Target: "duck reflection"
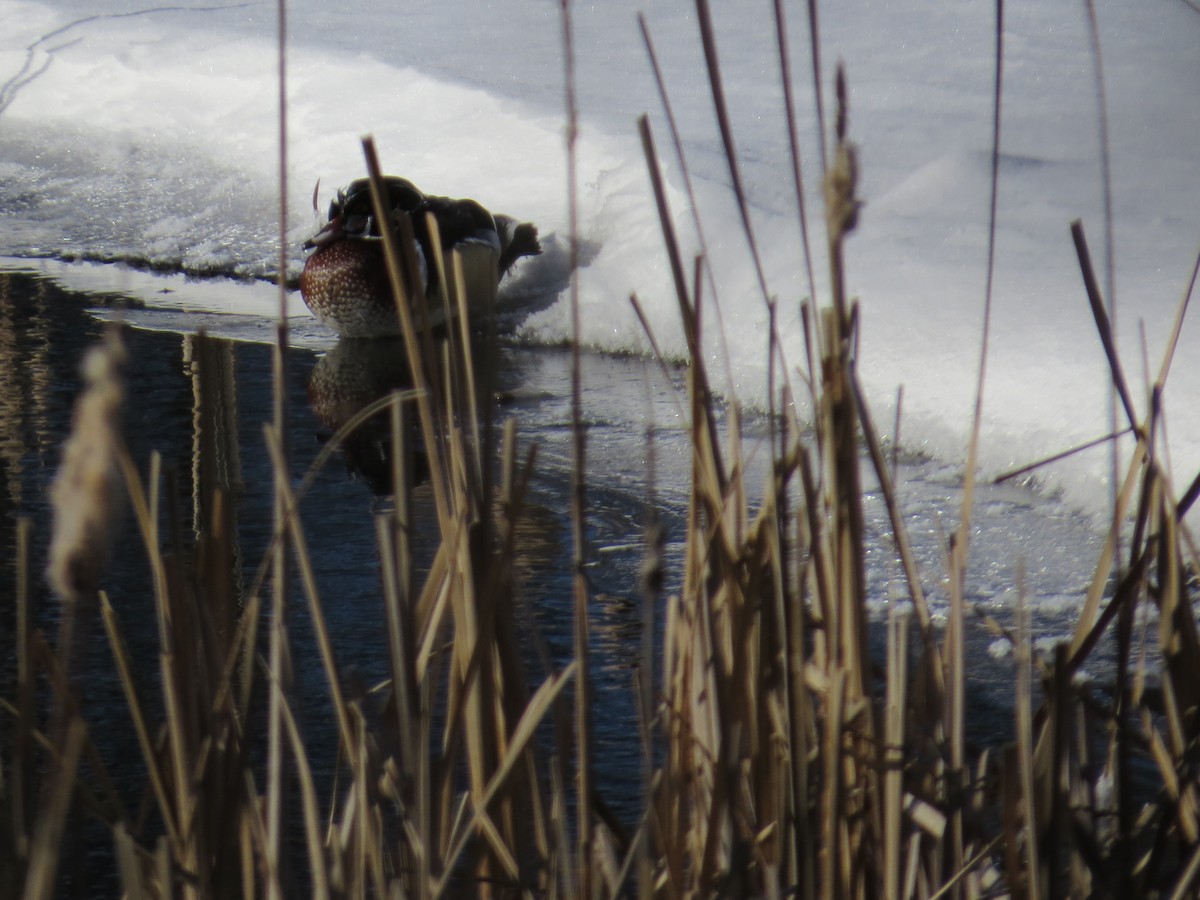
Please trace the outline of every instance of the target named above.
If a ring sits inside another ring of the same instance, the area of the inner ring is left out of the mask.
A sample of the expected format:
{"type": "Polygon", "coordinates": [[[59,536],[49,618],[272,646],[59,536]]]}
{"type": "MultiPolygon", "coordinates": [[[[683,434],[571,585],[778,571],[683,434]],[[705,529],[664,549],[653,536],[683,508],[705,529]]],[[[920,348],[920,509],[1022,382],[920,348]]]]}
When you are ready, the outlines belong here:
{"type": "MultiPolygon", "coordinates": [[[[326,442],[369,405],[395,391],[410,389],[413,384],[403,341],[398,338],[342,339],[316,363],[308,384],[309,399],[319,426],[318,439],[326,442]]],[[[535,589],[535,593],[562,593],[565,584],[561,560],[567,559],[565,508],[558,511],[524,496],[512,526],[514,569],[519,583],[535,589]]],[[[393,494],[393,462],[390,417],[386,408],[360,422],[342,441],[339,449],[350,476],[367,484],[377,497],[393,494]]],[[[421,442],[417,412],[414,404],[406,409],[406,443],[410,457],[409,477],[414,485],[428,482],[429,476],[428,459],[421,442]]],[[[501,526],[509,513],[497,483],[493,482],[492,520],[501,526]]],[[[475,340],[469,352],[472,359],[481,360],[489,355],[475,340]]],[[[482,381],[503,396],[498,383],[506,380],[499,373],[482,381]]],[[[503,369],[503,357],[498,355],[499,369],[503,369]]]]}
{"type": "MultiPolygon", "coordinates": [[[[394,391],[409,389],[413,384],[403,340],[399,338],[354,339],[344,337],[324,356],[319,359],[310,377],[308,388],[309,400],[319,425],[318,440],[326,441],[370,404],[394,391]]],[[[342,442],[339,449],[350,475],[364,482],[378,496],[393,494],[393,464],[390,417],[385,410],[360,422],[342,442]]],[[[414,410],[406,418],[408,424],[407,443],[412,449],[409,476],[416,484],[428,479],[428,462],[417,443],[416,415],[414,410]]]]}

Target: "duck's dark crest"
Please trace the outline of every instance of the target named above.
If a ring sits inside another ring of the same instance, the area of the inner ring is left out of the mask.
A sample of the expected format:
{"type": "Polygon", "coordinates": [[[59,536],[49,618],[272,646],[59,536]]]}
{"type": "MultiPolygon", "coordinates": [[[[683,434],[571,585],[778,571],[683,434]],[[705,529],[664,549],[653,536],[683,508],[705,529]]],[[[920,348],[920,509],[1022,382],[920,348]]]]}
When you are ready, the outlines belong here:
{"type": "MultiPolygon", "coordinates": [[[[340,217],[345,221],[350,220],[363,226],[362,236],[380,237],[381,231],[373,213],[369,179],[356,179],[338,194],[331,203],[328,217],[330,221],[340,217]]],[[[395,176],[386,176],[384,180],[387,194],[387,205],[394,217],[400,214],[412,214],[426,201],[425,195],[408,180],[395,176]]],[[[343,223],[343,228],[351,234],[355,233],[343,223]]]]}

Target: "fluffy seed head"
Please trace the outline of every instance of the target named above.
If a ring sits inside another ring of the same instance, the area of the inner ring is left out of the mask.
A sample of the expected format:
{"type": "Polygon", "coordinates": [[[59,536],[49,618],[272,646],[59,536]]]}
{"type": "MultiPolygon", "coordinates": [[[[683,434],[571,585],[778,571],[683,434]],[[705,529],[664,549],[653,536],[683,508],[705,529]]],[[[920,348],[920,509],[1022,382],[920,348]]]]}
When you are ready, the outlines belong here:
{"type": "Polygon", "coordinates": [[[76,600],[95,591],[110,554],[115,520],[121,512],[123,494],[118,456],[121,446],[120,417],[124,387],[121,373],[126,353],[118,331],[110,328],[102,343],[88,351],[81,366],[86,386],[76,403],[71,433],[64,446],[62,461],[51,490],[53,522],[47,575],[53,589],[64,599],[76,600]]]}

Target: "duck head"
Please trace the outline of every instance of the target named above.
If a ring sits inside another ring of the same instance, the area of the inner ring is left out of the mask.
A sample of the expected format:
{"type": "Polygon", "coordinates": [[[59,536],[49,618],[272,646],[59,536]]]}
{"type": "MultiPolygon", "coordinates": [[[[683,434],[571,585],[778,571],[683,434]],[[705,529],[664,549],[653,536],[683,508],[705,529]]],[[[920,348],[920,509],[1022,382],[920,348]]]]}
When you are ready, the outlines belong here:
{"type": "MultiPolygon", "coordinates": [[[[311,238],[304,242],[304,250],[324,247],[343,238],[367,239],[380,237],[381,231],[375,218],[372,204],[369,179],[363,178],[352,182],[345,188],[340,190],[330,204],[326,224],[311,238]]],[[[425,202],[425,195],[408,180],[395,176],[385,176],[386,203],[394,219],[399,215],[410,214],[425,202]]]]}

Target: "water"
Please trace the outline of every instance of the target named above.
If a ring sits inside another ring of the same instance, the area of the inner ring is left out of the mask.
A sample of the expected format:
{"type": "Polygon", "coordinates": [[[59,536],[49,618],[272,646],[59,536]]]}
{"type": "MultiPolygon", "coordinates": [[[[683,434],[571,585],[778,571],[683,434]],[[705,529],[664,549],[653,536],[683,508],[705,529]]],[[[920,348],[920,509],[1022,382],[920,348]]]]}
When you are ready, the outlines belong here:
{"type": "MultiPolygon", "coordinates": [[[[272,477],[261,428],[271,417],[271,349],[265,345],[135,329],[125,332],[129,358],[125,430],[131,456],[145,476],[152,452],[161,453],[164,472],[163,534],[176,522],[189,555],[206,514],[199,490],[201,465],[211,468],[206,478],[228,484],[237,519],[235,585],[248,591],[268,545],[272,519],[272,477]]],[[[48,493],[80,383],[76,368],[84,350],[98,339],[105,324],[87,310],[116,318],[135,313],[113,299],[67,292],[35,275],[0,273],[0,312],[9,341],[0,360],[0,406],[4,411],[0,451],[0,581],[8,598],[16,577],[15,527],[18,516],[33,520],[33,572],[43,572],[50,527],[48,493]]],[[[373,431],[360,436],[320,472],[301,505],[307,540],[339,663],[368,686],[389,675],[373,515],[387,507],[386,448],[373,431]]],[[[510,346],[502,355],[497,385],[505,413],[526,421],[537,410],[536,435],[522,429],[523,446],[537,439],[545,451],[533,481],[522,538],[526,617],[539,629],[559,664],[572,655],[568,475],[559,440],[570,430],[558,392],[543,390],[545,366],[563,372],[563,354],[510,346]]],[[[636,663],[640,608],[632,601],[641,549],[637,539],[644,496],[631,484],[595,490],[589,536],[597,551],[593,567],[597,693],[608,726],[599,728],[599,748],[637,755],[628,742],[632,722],[631,667],[636,663]]],[[[402,360],[375,348],[340,345],[326,356],[298,349],[288,356],[288,436],[296,478],[305,472],[350,410],[394,386],[402,360]]],[[[114,555],[103,584],[124,626],[125,637],[147,695],[156,695],[158,642],[150,574],[136,524],[126,515],[114,540],[114,555]]],[[[140,788],[139,756],[104,635],[92,620],[84,668],[89,722],[132,805],[140,788]]],[[[303,603],[296,598],[293,615],[297,692],[320,786],[330,785],[336,741],[325,680],[303,603]]],[[[34,582],[35,625],[54,635],[58,606],[40,576],[34,582]]],[[[625,810],[635,795],[624,764],[610,769],[625,810]]],[[[605,465],[599,436],[629,424],[594,421],[598,465],[605,465]]],[[[3,696],[12,696],[12,646],[3,650],[3,696]]],[[[0,632],[14,634],[14,606],[1,603],[0,632]]],[[[417,512],[429,525],[427,498],[417,512]]],[[[678,528],[678,510],[663,513],[678,528]]],[[[427,560],[431,546],[416,546],[427,560]]]]}
{"type": "MultiPolygon", "coordinates": [[[[665,373],[645,359],[584,355],[584,417],[588,430],[588,536],[599,785],[616,809],[627,817],[636,809],[638,758],[632,679],[639,662],[641,532],[651,490],[667,536],[668,590],[677,588],[687,508],[688,429],[681,413],[680,373],[665,373]],[[657,423],[650,444],[646,423],[657,423]]],[[[185,548],[193,545],[205,514],[196,490],[201,465],[216,466],[231,488],[237,515],[237,586],[248,589],[270,536],[272,477],[261,428],[271,417],[271,352],[268,345],[133,328],[126,333],[129,354],[126,432],[132,457],[145,474],[152,451],[160,453],[176,499],[162,510],[168,525],[174,508],[185,548]]],[[[0,582],[13,585],[15,517],[30,517],[34,527],[34,572],[42,571],[50,525],[47,495],[80,381],[75,370],[85,348],[99,338],[105,318],[138,317],[122,300],[67,291],[33,273],[0,273],[0,316],[8,325],[0,368],[0,406],[4,411],[0,457],[0,582]]],[[[500,416],[515,418],[523,450],[536,443],[539,454],[529,497],[521,578],[523,608],[559,662],[571,656],[570,474],[571,470],[570,353],[509,343],[501,347],[496,382],[500,416]]],[[[318,474],[301,507],[306,536],[339,662],[370,685],[388,677],[373,514],[387,507],[387,445],[377,429],[361,435],[318,474]]],[[[978,501],[969,600],[1009,625],[1019,564],[1042,641],[1069,635],[1100,545],[1090,523],[1065,506],[1018,486],[982,486],[978,501]]],[[[386,344],[369,349],[342,342],[323,355],[297,348],[288,358],[288,414],[293,473],[301,477],[350,411],[398,383],[401,362],[386,344]]],[[[911,457],[900,460],[901,502],[936,622],[944,622],[943,550],[961,494],[957,472],[936,460],[911,457]]],[[[134,523],[125,518],[104,584],[125,626],[125,636],[148,684],[156,680],[157,629],[140,626],[154,617],[149,571],[134,523]]],[[[974,730],[981,741],[1006,728],[1012,664],[990,632],[974,623],[969,629],[974,730]]],[[[298,690],[318,772],[329,772],[334,737],[325,686],[302,603],[296,602],[294,619],[298,690]]],[[[903,590],[885,512],[867,475],[869,609],[878,623],[903,590]]],[[[103,735],[126,733],[127,712],[100,632],[89,656],[89,720],[103,735]]],[[[749,485],[755,493],[766,480],[766,425],[751,418],[745,427],[749,485]]],[[[53,633],[57,606],[41,579],[34,582],[38,625],[53,633]]],[[[137,758],[130,739],[105,744],[121,758],[137,758]]],[[[4,631],[11,634],[13,607],[3,603],[4,631]]]]}

